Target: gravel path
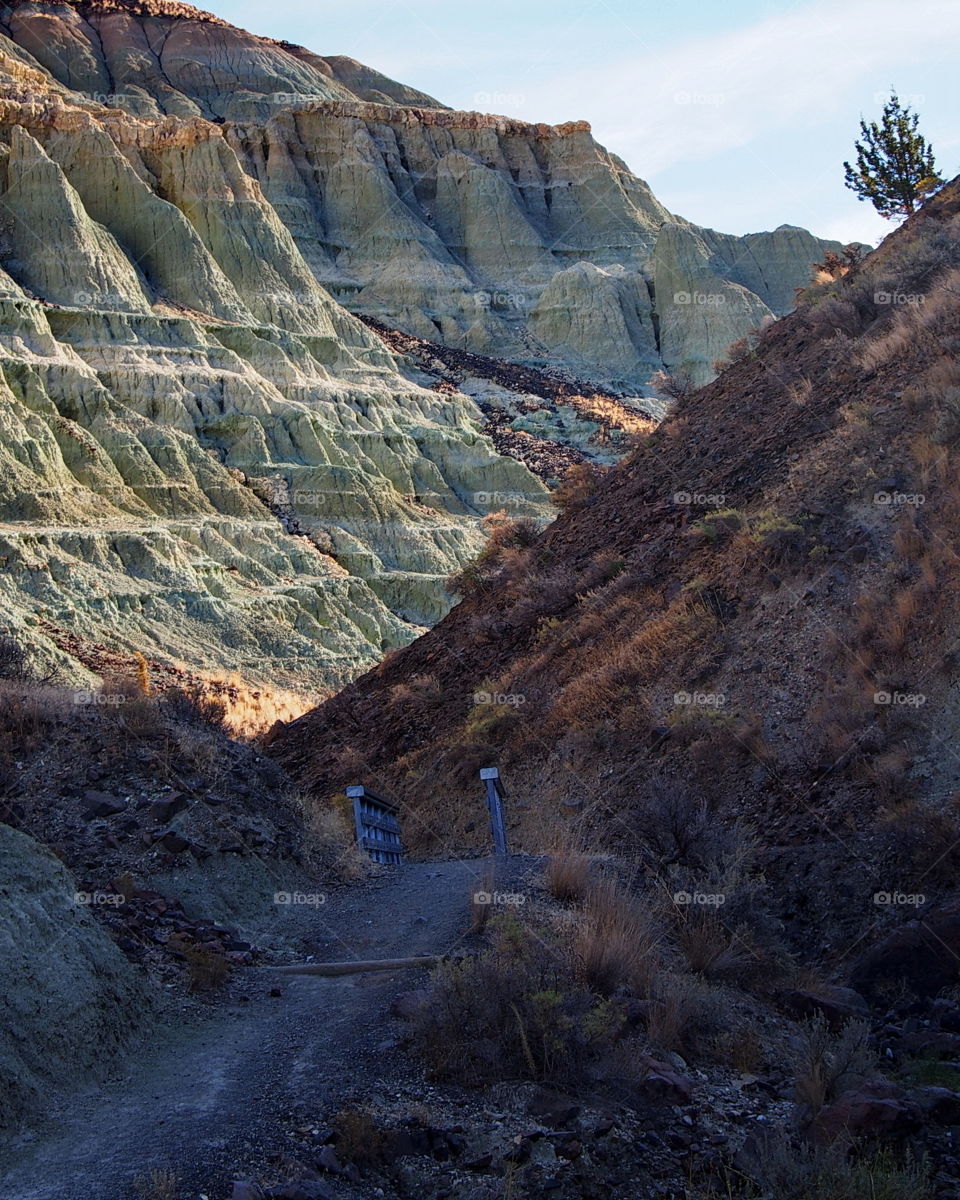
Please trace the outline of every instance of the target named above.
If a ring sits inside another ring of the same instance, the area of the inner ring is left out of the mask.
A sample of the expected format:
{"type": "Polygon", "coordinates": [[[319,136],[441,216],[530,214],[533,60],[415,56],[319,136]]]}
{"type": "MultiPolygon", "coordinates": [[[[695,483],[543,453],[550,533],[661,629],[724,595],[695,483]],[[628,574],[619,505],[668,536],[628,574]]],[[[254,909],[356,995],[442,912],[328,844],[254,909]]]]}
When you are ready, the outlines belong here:
{"type": "MultiPolygon", "coordinates": [[[[284,1148],[285,1131],[302,1121],[314,1121],[353,1088],[389,1091],[390,1081],[412,1074],[416,1067],[390,1045],[394,1030],[384,1018],[393,995],[418,984],[424,973],[409,971],[332,978],[275,976],[265,969],[250,969],[229,1000],[196,1026],[157,1029],[148,1046],[125,1063],[123,1076],[94,1090],[65,1097],[61,1110],[51,1113],[45,1128],[7,1148],[7,1161],[0,1160],[1,1200],[134,1200],[134,1181],[156,1167],[177,1169],[185,1195],[228,1200],[231,1180],[259,1170],[284,1148]],[[275,984],[283,989],[280,998],[268,994],[275,984]]],[[[446,952],[460,945],[469,926],[469,892],[481,889],[488,864],[483,860],[406,864],[364,884],[332,895],[316,916],[317,961],[369,959],[446,952]]],[[[363,1194],[337,1185],[343,1197],[363,1194]]]]}

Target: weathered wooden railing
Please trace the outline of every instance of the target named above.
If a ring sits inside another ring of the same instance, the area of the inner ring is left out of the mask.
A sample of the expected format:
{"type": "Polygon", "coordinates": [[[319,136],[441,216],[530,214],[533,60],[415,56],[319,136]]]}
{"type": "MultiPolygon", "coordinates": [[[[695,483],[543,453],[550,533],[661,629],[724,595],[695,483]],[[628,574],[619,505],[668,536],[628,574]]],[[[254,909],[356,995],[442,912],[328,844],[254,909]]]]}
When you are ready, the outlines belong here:
{"type": "Polygon", "coordinates": [[[361,785],[351,785],[346,788],[346,795],[353,800],[354,816],[358,846],[375,862],[394,865],[403,862],[403,850],[397,806],[361,785]]]}

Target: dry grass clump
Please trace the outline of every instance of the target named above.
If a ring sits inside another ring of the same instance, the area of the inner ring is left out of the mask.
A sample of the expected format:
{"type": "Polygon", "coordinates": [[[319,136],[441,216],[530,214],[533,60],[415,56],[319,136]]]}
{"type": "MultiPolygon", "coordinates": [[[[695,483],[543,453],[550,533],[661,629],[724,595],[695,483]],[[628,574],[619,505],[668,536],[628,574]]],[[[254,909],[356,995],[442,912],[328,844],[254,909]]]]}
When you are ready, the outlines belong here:
{"type": "Polygon", "coordinates": [[[612,878],[603,877],[591,885],[585,899],[584,913],[574,935],[573,950],[581,977],[595,991],[608,996],[625,987],[643,996],[649,992],[658,964],[657,953],[660,937],[654,913],[612,878]]]}
{"type": "Polygon", "coordinates": [[[513,917],[497,916],[491,923],[489,948],[474,958],[443,964],[432,976],[430,1003],[421,1006],[410,1027],[413,1044],[437,1077],[473,1083],[522,1078],[561,1083],[579,1079],[587,1065],[615,1043],[625,1029],[625,1014],[578,981],[571,956],[546,926],[525,925],[513,917]]]}
{"type": "Polygon", "coordinates": [[[751,943],[749,931],[743,926],[730,930],[714,911],[691,906],[680,910],[682,914],[677,921],[674,936],[683,953],[690,971],[709,980],[743,978],[754,971],[758,961],[758,955],[751,943]]]}
{"type": "Polygon", "coordinates": [[[552,494],[551,499],[555,506],[562,512],[574,511],[586,506],[595,494],[600,483],[609,468],[591,463],[578,463],[567,469],[559,485],[552,494]]]}
{"type": "Polygon", "coordinates": [[[358,1108],[344,1108],[337,1112],[331,1120],[337,1154],[344,1162],[362,1165],[372,1165],[382,1160],[389,1139],[370,1110],[358,1108]]]}
{"type": "Polygon", "coordinates": [[[503,510],[488,514],[484,519],[484,526],[488,534],[488,540],[479,554],[459,571],[448,577],[446,585],[451,594],[464,597],[487,590],[502,574],[521,569],[525,561],[525,554],[536,541],[540,532],[537,522],[530,518],[512,518],[503,510]]]}
{"type": "Polygon", "coordinates": [[[279,721],[287,723],[296,719],[328,697],[322,695],[305,696],[288,690],[260,684],[252,684],[236,673],[226,676],[200,676],[196,686],[204,702],[223,706],[222,726],[231,736],[247,740],[259,737],[279,721]]]}
{"type": "Polygon", "coordinates": [[[832,1033],[826,1020],[820,1013],[804,1024],[800,1041],[793,1057],[797,1101],[808,1116],[813,1118],[826,1105],[837,1099],[842,1093],[875,1076],[877,1072],[875,1057],[869,1047],[870,1025],[863,1021],[848,1021],[837,1034],[832,1033]]]}
{"type": "Polygon", "coordinates": [[[224,955],[216,951],[195,947],[187,947],[182,952],[187,967],[188,981],[190,990],[196,992],[206,992],[215,990],[224,984],[230,975],[230,962],[224,955]]]}
{"type": "Polygon", "coordinates": [[[487,865],[484,869],[481,879],[471,881],[469,901],[470,921],[469,931],[474,934],[482,934],[486,929],[493,911],[493,907],[489,899],[495,888],[496,871],[492,865],[487,865]]]}
{"type": "Polygon", "coordinates": [[[563,826],[559,821],[547,837],[549,853],[544,871],[544,884],[549,894],[562,903],[580,904],[585,900],[593,879],[593,857],[587,853],[583,834],[574,826],[563,826]]]}
{"type": "Polygon", "coordinates": [[[723,1025],[724,1019],[720,997],[707,985],[694,979],[664,972],[658,978],[650,993],[644,1017],[644,1024],[648,1038],[655,1048],[692,1057],[712,1042],[723,1025]]]}
{"type": "Polygon", "coordinates": [[[746,517],[739,510],[727,508],[708,513],[692,525],[692,534],[703,543],[715,546],[726,544],[746,525],[746,517]]]}
{"type": "MultiPolygon", "coordinates": [[[[655,683],[668,665],[679,672],[686,657],[697,652],[715,634],[719,622],[697,597],[682,593],[663,610],[650,593],[619,596],[613,603],[588,607],[572,632],[579,640],[579,648],[566,657],[565,682],[546,720],[549,733],[588,729],[609,718],[621,719],[626,707],[642,716],[647,706],[646,698],[637,691],[655,683]],[[637,630],[624,638],[624,628],[637,630]]],[[[611,587],[623,586],[625,576],[613,581],[611,587]]]]}
{"type": "Polygon", "coordinates": [[[544,873],[545,885],[550,894],[563,903],[579,903],[584,900],[590,887],[592,871],[592,860],[587,854],[574,850],[564,850],[550,855],[544,873]]]}
{"type": "Polygon", "coordinates": [[[348,882],[355,882],[368,876],[373,869],[372,860],[357,847],[354,825],[349,802],[343,795],[332,801],[321,801],[305,794],[298,794],[292,798],[293,807],[301,814],[303,822],[303,852],[307,865],[313,872],[348,882]]]}
{"type": "Polygon", "coordinates": [[[570,404],[580,415],[608,427],[620,430],[629,435],[635,437],[650,433],[656,426],[656,422],[650,417],[632,410],[629,406],[601,395],[596,394],[590,397],[579,395],[568,397],[565,402],[570,404]]]}
{"type": "Polygon", "coordinates": [[[136,1200],[177,1200],[179,1192],[179,1175],[172,1168],[153,1168],[148,1175],[139,1177],[134,1184],[134,1189],[136,1200]]]}
{"type": "Polygon", "coordinates": [[[685,400],[697,390],[696,385],[688,372],[680,368],[669,373],[663,370],[656,371],[651,377],[649,381],[650,386],[662,395],[677,403],[685,400]]]}
{"type": "Polygon", "coordinates": [[[728,1200],[733,1195],[774,1197],[778,1200],[932,1200],[936,1193],[928,1163],[909,1155],[898,1157],[892,1150],[872,1148],[850,1156],[846,1145],[824,1148],[799,1140],[784,1131],[756,1139],[742,1169],[729,1176],[718,1190],[712,1188],[691,1193],[691,1200],[728,1200]]]}

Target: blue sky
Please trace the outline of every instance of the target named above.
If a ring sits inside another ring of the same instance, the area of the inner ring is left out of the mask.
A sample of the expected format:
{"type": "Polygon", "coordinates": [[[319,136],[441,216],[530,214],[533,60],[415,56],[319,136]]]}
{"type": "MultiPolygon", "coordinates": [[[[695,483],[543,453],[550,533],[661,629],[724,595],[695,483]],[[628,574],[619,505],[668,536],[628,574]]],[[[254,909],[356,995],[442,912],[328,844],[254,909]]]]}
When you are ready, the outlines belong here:
{"type": "Polygon", "coordinates": [[[635,0],[372,0],[275,0],[266,7],[251,0],[205,0],[217,14],[252,31],[298,42],[321,54],[346,54],[461,109],[499,112],[533,121],[590,120],[596,138],[647,180],[667,208],[702,224],[736,234],[798,223],[823,236],[876,241],[892,227],[843,187],[842,160],[851,157],[860,115],[877,117],[892,83],[921,115],[921,129],[935,147],[939,169],[948,177],[960,172],[960,0],[659,0],[656,4],[635,0]]]}

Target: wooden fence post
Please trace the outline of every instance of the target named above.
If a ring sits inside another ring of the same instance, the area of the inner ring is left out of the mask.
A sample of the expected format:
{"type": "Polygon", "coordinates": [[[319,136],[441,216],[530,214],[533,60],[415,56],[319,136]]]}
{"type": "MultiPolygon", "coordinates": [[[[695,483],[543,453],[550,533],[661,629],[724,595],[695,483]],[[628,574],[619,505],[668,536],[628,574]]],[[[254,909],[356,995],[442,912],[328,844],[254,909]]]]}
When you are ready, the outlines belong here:
{"type": "Polygon", "coordinates": [[[480,779],[485,782],[487,803],[489,812],[495,856],[507,856],[507,843],[506,830],[503,807],[503,801],[505,794],[499,775],[499,771],[497,767],[480,768],[480,779]]]}

